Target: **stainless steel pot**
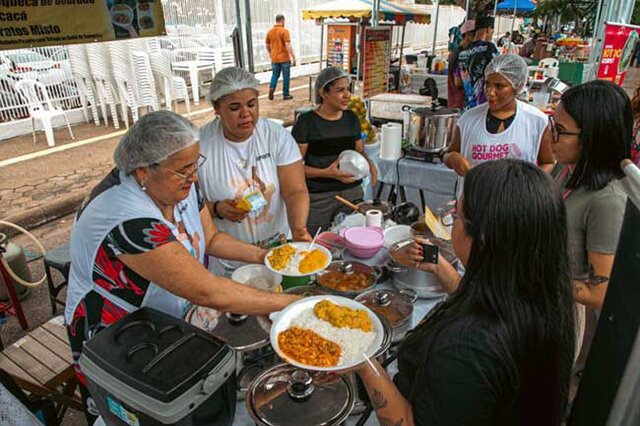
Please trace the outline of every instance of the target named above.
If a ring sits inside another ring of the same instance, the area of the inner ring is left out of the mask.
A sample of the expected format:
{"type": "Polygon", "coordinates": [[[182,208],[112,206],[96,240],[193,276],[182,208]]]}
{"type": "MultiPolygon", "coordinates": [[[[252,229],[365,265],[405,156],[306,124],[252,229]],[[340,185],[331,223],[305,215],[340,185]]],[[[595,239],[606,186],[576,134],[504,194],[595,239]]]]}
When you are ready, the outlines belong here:
{"type": "Polygon", "coordinates": [[[323,271],[319,272],[316,277],[316,283],[329,293],[349,298],[354,298],[360,294],[370,290],[377,282],[380,276],[381,272],[380,268],[372,267],[359,262],[349,261],[334,261],[323,271]],[[329,278],[336,278],[328,276],[327,273],[339,274],[340,279],[348,279],[348,276],[355,273],[360,273],[366,275],[367,283],[365,288],[354,290],[337,290],[331,286],[337,280],[333,279],[329,280],[329,278]]]}
{"type": "MultiPolygon", "coordinates": [[[[434,275],[416,268],[405,266],[401,260],[401,250],[413,241],[413,237],[397,242],[389,248],[389,253],[390,257],[386,265],[386,267],[389,271],[393,285],[399,289],[410,289],[416,292],[418,297],[428,299],[442,297],[445,293],[440,283],[434,275]]],[[[433,244],[438,245],[441,255],[454,265],[458,263],[451,247],[450,241],[445,241],[434,238],[432,235],[425,235],[415,234],[415,236],[422,236],[429,239],[433,244]]]]}
{"type": "Polygon", "coordinates": [[[358,296],[355,300],[359,301],[382,317],[385,318],[392,328],[392,342],[397,343],[404,338],[406,334],[411,328],[411,322],[414,308],[413,305],[417,299],[417,293],[410,289],[403,289],[398,291],[386,289],[371,290],[358,296]]]}
{"type": "Polygon", "coordinates": [[[444,109],[434,110],[430,108],[408,108],[409,115],[408,138],[410,145],[417,150],[425,152],[434,153],[441,152],[451,143],[457,122],[460,115],[460,110],[456,109],[444,109]]]}

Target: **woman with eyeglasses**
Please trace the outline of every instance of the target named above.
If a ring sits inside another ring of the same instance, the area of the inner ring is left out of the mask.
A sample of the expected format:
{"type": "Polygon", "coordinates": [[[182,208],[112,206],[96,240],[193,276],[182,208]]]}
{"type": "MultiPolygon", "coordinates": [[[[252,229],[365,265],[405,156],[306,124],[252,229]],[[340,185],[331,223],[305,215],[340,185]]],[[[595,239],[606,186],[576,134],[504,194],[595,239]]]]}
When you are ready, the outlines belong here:
{"type": "Polygon", "coordinates": [[[552,135],[552,148],[560,167],[556,179],[567,208],[569,239],[569,250],[575,300],[578,304],[577,330],[579,355],[573,370],[571,394],[575,394],[597,324],[597,314],[603,307],[623,219],[627,198],[619,181],[624,175],[619,165],[623,159],[630,158],[633,118],[630,101],[623,89],[613,83],[597,80],[574,87],[564,93],[553,117],[548,120],[552,135]]]}
{"type": "MultiPolygon", "coordinates": [[[[198,170],[207,160],[200,154],[198,129],[186,119],[170,111],[159,111],[147,114],[134,124],[120,141],[114,153],[114,159],[118,172],[111,174],[77,215],[71,238],[71,265],[65,311],[65,318],[75,364],[81,355],[83,342],[114,322],[139,308],[147,306],[179,318],[183,317],[191,303],[229,312],[249,314],[264,314],[281,309],[296,300],[295,296],[263,292],[208,273],[204,265],[206,255],[262,264],[266,250],[237,240],[217,229],[196,188],[198,170]]],[[[82,395],[85,400],[89,397],[82,372],[76,363],[76,372],[80,381],[82,395]]],[[[90,402],[87,406],[88,416],[97,415],[90,402]]]]}
{"type": "Polygon", "coordinates": [[[524,89],[527,81],[528,71],[526,63],[519,55],[507,54],[494,58],[488,65],[485,71],[485,94],[487,102],[465,112],[458,121],[451,144],[444,157],[444,163],[462,177],[474,166],[487,161],[508,158],[517,158],[536,164],[549,173],[554,166],[554,159],[547,139],[543,137],[547,123],[546,115],[533,106],[516,99],[517,95],[524,89]]]}
{"type": "Polygon", "coordinates": [[[563,94],[554,116],[550,118],[549,125],[553,136],[552,148],[558,162],[563,166],[557,177],[567,207],[569,223],[569,236],[576,300],[587,306],[598,310],[602,308],[608,283],[598,277],[610,277],[627,199],[619,180],[625,177],[619,165],[623,159],[630,158],[633,118],[630,100],[624,90],[612,83],[598,80],[586,83],[570,89],[563,94]]]}
{"type": "Polygon", "coordinates": [[[567,402],[569,382],[574,353],[574,313],[569,271],[565,206],[550,176],[535,166],[521,160],[508,159],[483,163],[471,169],[467,175],[462,195],[458,202],[452,232],[453,249],[467,272],[461,277],[441,255],[437,264],[425,263],[420,244],[409,245],[406,254],[411,266],[434,273],[451,295],[432,310],[400,344],[398,350],[398,372],[393,381],[374,359],[357,370],[382,425],[562,425],[567,402]]]}
{"type": "MultiPolygon", "coordinates": [[[[305,183],[302,158],[294,140],[284,127],[267,119],[259,117],[258,80],[250,73],[242,68],[230,67],[217,72],[210,86],[209,97],[216,115],[215,119],[201,128],[200,152],[210,159],[199,171],[200,184],[217,227],[237,239],[264,247],[288,238],[298,241],[312,241],[306,226],[309,207],[309,197],[305,183]],[[251,201],[249,205],[243,202],[248,196],[251,201]]],[[[214,273],[229,275],[242,263],[212,257],[210,268],[214,273]]]]}

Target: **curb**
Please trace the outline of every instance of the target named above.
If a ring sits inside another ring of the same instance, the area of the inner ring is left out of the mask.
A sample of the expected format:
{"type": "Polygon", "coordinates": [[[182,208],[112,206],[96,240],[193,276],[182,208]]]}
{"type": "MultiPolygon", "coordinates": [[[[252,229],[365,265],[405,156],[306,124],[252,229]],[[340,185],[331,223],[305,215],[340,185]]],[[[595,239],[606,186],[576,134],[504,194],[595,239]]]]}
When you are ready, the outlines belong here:
{"type": "MultiPolygon", "coordinates": [[[[47,204],[25,210],[19,213],[3,218],[3,220],[20,226],[28,230],[30,230],[67,215],[73,213],[78,207],[89,192],[90,191],[78,191],[72,194],[58,198],[47,204]]],[[[4,227],[0,227],[1,230],[9,237],[17,235],[19,233],[12,228],[4,227]]]]}

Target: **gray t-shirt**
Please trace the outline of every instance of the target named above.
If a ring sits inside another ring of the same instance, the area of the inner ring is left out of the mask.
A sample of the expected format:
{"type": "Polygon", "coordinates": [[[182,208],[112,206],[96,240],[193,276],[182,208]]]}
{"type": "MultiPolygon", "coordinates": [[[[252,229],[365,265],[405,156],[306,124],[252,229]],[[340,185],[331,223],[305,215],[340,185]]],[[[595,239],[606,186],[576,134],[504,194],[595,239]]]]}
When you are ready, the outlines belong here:
{"type": "Polygon", "coordinates": [[[583,280],[588,278],[589,265],[588,258],[588,252],[592,252],[611,255],[615,254],[623,220],[627,197],[618,180],[614,180],[601,190],[593,191],[581,187],[569,193],[565,200],[568,218],[568,231],[572,278],[583,280]]]}

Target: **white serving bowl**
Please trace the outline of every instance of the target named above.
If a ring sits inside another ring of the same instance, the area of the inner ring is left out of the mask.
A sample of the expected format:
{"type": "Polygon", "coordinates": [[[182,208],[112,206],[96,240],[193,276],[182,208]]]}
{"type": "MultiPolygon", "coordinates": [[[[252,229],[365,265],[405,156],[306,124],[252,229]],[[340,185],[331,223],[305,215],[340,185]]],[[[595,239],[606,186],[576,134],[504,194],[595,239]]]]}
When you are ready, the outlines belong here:
{"type": "Polygon", "coordinates": [[[344,150],[339,156],[339,166],[340,170],[353,174],[355,179],[362,179],[370,174],[370,170],[368,161],[361,154],[354,150],[344,150]]]}

